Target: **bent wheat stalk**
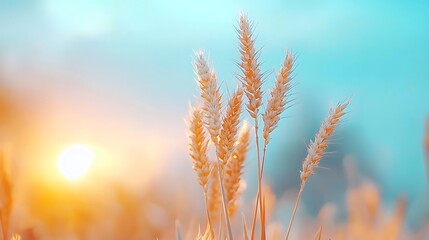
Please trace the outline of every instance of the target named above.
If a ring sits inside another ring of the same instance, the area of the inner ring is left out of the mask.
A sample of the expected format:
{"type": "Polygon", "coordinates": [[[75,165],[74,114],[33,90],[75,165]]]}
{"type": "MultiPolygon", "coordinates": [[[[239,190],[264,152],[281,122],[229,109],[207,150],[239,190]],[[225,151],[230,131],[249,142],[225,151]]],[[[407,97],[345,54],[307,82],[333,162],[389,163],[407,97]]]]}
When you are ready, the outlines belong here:
{"type": "Polygon", "coordinates": [[[201,91],[201,97],[203,100],[203,109],[205,116],[205,124],[210,134],[212,141],[216,148],[216,157],[219,167],[217,168],[219,177],[219,181],[222,199],[222,204],[228,232],[229,239],[233,240],[232,231],[227,206],[225,191],[223,181],[223,172],[222,172],[224,163],[222,161],[219,157],[218,153],[220,149],[221,112],[222,105],[220,92],[218,86],[216,76],[214,72],[208,65],[202,52],[196,53],[195,62],[195,66],[199,84],[201,91]]]}
{"type": "Polygon", "coordinates": [[[349,102],[343,104],[339,104],[334,108],[330,110],[328,117],[322,124],[318,132],[315,136],[315,140],[310,142],[308,149],[308,153],[307,157],[303,160],[303,168],[300,175],[301,181],[300,189],[298,194],[285,238],[287,240],[289,236],[294,219],[297,211],[304,187],[307,181],[310,176],[314,175],[314,171],[318,168],[320,160],[321,160],[328,145],[329,139],[332,135],[337,127],[340,120],[345,113],[344,110],[348,106],[349,102]]]}

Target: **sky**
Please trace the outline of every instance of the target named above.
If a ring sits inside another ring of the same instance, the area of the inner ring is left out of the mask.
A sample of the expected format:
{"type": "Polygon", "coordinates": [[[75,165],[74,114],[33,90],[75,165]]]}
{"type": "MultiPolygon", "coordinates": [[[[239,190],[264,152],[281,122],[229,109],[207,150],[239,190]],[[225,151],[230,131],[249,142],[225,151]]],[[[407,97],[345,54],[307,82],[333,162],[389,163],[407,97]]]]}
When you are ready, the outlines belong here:
{"type": "MultiPolygon", "coordinates": [[[[343,1],[337,0],[315,1],[120,1],[57,1],[53,0],[27,1],[1,0],[0,5],[0,85],[2,94],[8,94],[18,106],[22,106],[23,121],[44,134],[47,142],[65,143],[73,140],[96,141],[120,149],[118,154],[139,161],[137,157],[143,156],[145,163],[159,159],[186,159],[186,137],[184,120],[187,116],[189,103],[194,102],[198,93],[192,63],[194,51],[201,50],[205,51],[216,71],[225,96],[237,86],[238,41],[235,30],[240,12],[246,12],[255,25],[256,46],[261,49],[262,70],[269,74],[264,84],[266,90],[272,86],[275,75],[287,50],[297,55],[294,82],[294,104],[286,113],[278,130],[273,136],[271,157],[279,159],[285,144],[298,144],[303,151],[331,106],[342,100],[352,99],[348,116],[337,135],[336,144],[340,145],[344,135],[353,139],[344,144],[345,154],[353,156],[361,167],[380,184],[387,198],[404,194],[414,198],[426,185],[423,145],[424,120],[429,114],[429,101],[427,92],[429,88],[429,3],[425,1],[343,1]]],[[[275,168],[266,167],[276,175],[275,168]]]]}

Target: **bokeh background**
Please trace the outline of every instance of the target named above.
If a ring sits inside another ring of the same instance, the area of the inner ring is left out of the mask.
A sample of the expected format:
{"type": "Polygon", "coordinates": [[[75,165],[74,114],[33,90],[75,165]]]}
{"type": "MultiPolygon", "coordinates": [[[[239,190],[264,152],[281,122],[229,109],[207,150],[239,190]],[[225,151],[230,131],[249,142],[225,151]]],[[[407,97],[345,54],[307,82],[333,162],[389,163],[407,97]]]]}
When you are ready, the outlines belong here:
{"type": "MultiPolygon", "coordinates": [[[[47,195],[35,190],[40,188],[55,192],[55,183],[60,178],[53,171],[52,165],[61,149],[70,144],[83,143],[97,150],[98,158],[93,170],[91,184],[83,184],[87,188],[66,185],[76,192],[85,191],[91,199],[112,197],[111,186],[116,185],[128,194],[139,196],[134,204],[144,204],[147,195],[159,196],[152,202],[156,225],[165,218],[183,218],[182,211],[166,214],[164,201],[172,196],[179,198],[185,191],[195,195],[194,204],[201,205],[202,200],[187,153],[186,123],[189,103],[194,103],[198,92],[192,64],[194,50],[205,50],[215,68],[226,98],[238,83],[236,62],[239,58],[238,45],[235,28],[240,11],[245,11],[255,24],[256,47],[261,48],[262,69],[267,73],[264,89],[269,90],[287,49],[297,55],[291,108],[286,111],[269,147],[266,172],[267,181],[278,196],[298,187],[300,163],[306,154],[306,145],[313,136],[330,107],[351,97],[352,101],[347,117],[336,135],[331,152],[323,161],[324,169],[320,169],[304,195],[304,203],[309,214],[314,213],[327,201],[343,202],[346,185],[342,160],[351,158],[361,176],[370,179],[379,187],[383,202],[388,206],[401,196],[406,197],[410,207],[409,226],[418,226],[418,214],[426,197],[427,182],[423,143],[425,118],[429,113],[429,3],[425,1],[369,1],[189,1],[66,1],[46,0],[42,1],[0,0],[0,138],[3,149],[10,160],[10,171],[16,182],[16,200],[25,207],[17,207],[15,215],[25,219],[16,224],[23,228],[55,222],[63,216],[44,211],[51,203],[68,199],[45,200],[47,195]]],[[[244,197],[253,198],[256,181],[255,159],[251,153],[245,170],[249,190],[244,197]]],[[[120,213],[117,206],[106,203],[104,207],[120,213]]],[[[83,206],[90,207],[81,198],[83,206]]]]}

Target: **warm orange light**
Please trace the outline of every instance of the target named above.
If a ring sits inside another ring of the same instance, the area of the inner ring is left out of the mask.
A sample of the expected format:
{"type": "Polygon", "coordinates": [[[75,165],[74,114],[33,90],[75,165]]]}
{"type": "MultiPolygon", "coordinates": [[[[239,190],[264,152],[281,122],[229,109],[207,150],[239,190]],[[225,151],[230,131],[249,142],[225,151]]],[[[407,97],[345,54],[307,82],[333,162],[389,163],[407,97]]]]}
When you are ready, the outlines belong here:
{"type": "Polygon", "coordinates": [[[57,164],[59,170],[62,175],[69,180],[75,181],[82,177],[86,173],[88,172],[94,161],[95,157],[93,151],[89,148],[85,146],[81,145],[72,145],[63,150],[59,156],[57,164]]]}

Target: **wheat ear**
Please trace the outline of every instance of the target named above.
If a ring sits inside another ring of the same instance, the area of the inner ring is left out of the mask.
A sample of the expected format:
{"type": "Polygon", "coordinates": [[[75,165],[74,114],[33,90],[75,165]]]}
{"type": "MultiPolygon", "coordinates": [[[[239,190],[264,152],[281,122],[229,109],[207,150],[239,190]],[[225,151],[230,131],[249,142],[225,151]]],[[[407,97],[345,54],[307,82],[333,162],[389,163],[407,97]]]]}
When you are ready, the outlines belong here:
{"type": "Polygon", "coordinates": [[[211,174],[210,177],[210,181],[208,195],[209,210],[212,218],[212,222],[218,220],[219,215],[219,207],[221,203],[221,199],[220,186],[218,172],[217,167],[218,169],[218,165],[219,164],[215,163],[211,174]]]}
{"type": "Polygon", "coordinates": [[[341,118],[345,114],[345,110],[349,103],[347,102],[343,104],[339,104],[334,108],[330,110],[328,118],[322,123],[321,127],[315,137],[315,140],[310,142],[308,149],[308,153],[307,157],[303,160],[303,168],[300,175],[302,182],[306,182],[311,175],[314,175],[314,172],[323,156],[326,149],[328,145],[330,136],[333,134],[341,118]]]}
{"type": "Polygon", "coordinates": [[[222,126],[219,139],[219,145],[217,153],[218,157],[222,161],[221,167],[223,169],[232,153],[234,149],[234,145],[236,141],[238,132],[238,127],[240,120],[243,93],[241,89],[237,89],[231,96],[228,103],[225,115],[223,119],[222,126]]]}
{"type": "MultiPolygon", "coordinates": [[[[210,134],[212,142],[213,142],[216,148],[216,154],[219,150],[219,145],[221,122],[221,112],[222,108],[221,97],[218,86],[216,76],[214,72],[208,65],[206,61],[202,52],[196,53],[195,62],[195,66],[199,84],[201,91],[201,97],[204,103],[203,108],[205,115],[205,120],[206,126],[210,134]]],[[[233,240],[232,230],[228,213],[227,208],[225,192],[223,184],[223,174],[221,166],[218,170],[220,188],[222,196],[222,204],[226,222],[228,233],[230,240],[233,240]]],[[[217,160],[219,165],[222,166],[223,164],[217,155],[217,160]]]]}
{"type": "MultiPolygon", "coordinates": [[[[266,111],[262,114],[263,118],[264,126],[263,131],[264,145],[268,145],[270,138],[270,134],[277,126],[281,115],[284,110],[287,103],[287,99],[286,96],[291,87],[291,75],[293,67],[294,59],[292,55],[288,52],[285,59],[283,64],[276,78],[275,84],[274,88],[270,92],[270,97],[266,107],[266,111]]],[[[262,166],[264,163],[262,161],[262,166]]]]}
{"type": "MultiPolygon", "coordinates": [[[[258,115],[259,109],[262,103],[262,77],[260,71],[260,64],[258,60],[259,55],[255,49],[251,23],[249,21],[245,14],[240,14],[238,33],[240,44],[240,50],[241,60],[239,64],[242,72],[241,79],[245,92],[246,96],[248,100],[247,107],[249,114],[254,120],[255,135],[258,170],[258,192],[262,192],[261,189],[262,188],[260,151],[259,146],[258,121],[258,115]]],[[[260,193],[258,195],[254,212],[252,227],[251,239],[254,239],[255,230],[258,207],[258,204],[260,213],[263,207],[259,204],[260,200],[260,193]]],[[[266,226],[261,226],[262,230],[266,226]]],[[[265,239],[265,235],[260,237],[265,239]]],[[[261,223],[262,221],[262,215],[261,217],[261,223]]]]}
{"type": "Polygon", "coordinates": [[[240,16],[238,34],[239,35],[240,47],[241,61],[239,65],[241,69],[242,73],[241,79],[244,87],[246,95],[248,99],[247,108],[249,113],[252,118],[256,119],[258,114],[259,109],[262,103],[262,77],[260,71],[260,64],[258,60],[259,55],[256,51],[254,45],[254,41],[252,31],[252,27],[246,15],[242,14],[240,16]]]}
{"type": "Polygon", "coordinates": [[[249,146],[250,138],[250,130],[248,126],[247,122],[244,122],[242,127],[241,127],[239,136],[233,153],[225,168],[225,187],[227,196],[228,210],[231,217],[236,213],[236,201],[240,192],[238,192],[239,188],[244,164],[249,146]]]}
{"type": "Polygon", "coordinates": [[[197,81],[201,91],[201,97],[203,100],[203,107],[205,118],[205,124],[209,132],[212,142],[216,145],[218,144],[218,140],[221,127],[221,111],[222,107],[221,100],[221,95],[218,87],[217,80],[216,76],[214,72],[209,66],[204,56],[203,52],[197,52],[195,56],[195,64],[196,74],[199,81],[197,81]]]}
{"type": "Polygon", "coordinates": [[[206,213],[211,234],[214,234],[213,227],[211,220],[209,208],[208,203],[208,189],[207,184],[209,179],[210,173],[212,168],[207,156],[208,140],[204,131],[203,120],[203,113],[200,109],[192,108],[191,111],[191,116],[189,124],[189,153],[193,161],[193,168],[197,175],[198,181],[203,190],[205,198],[206,213]]]}
{"type": "Polygon", "coordinates": [[[340,120],[346,112],[344,111],[350,102],[347,102],[343,104],[339,104],[334,108],[330,110],[328,117],[322,124],[318,132],[315,136],[315,141],[310,141],[310,145],[308,147],[308,153],[306,157],[303,162],[303,168],[300,175],[301,181],[300,189],[297,197],[292,215],[290,221],[285,239],[287,240],[289,236],[292,225],[304,188],[305,184],[310,176],[314,175],[314,172],[323,156],[328,145],[329,139],[332,135],[337,127],[340,120]]]}

